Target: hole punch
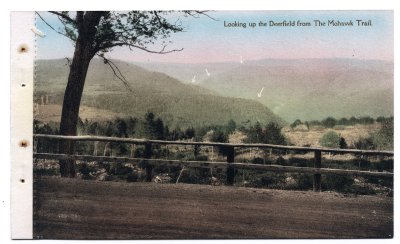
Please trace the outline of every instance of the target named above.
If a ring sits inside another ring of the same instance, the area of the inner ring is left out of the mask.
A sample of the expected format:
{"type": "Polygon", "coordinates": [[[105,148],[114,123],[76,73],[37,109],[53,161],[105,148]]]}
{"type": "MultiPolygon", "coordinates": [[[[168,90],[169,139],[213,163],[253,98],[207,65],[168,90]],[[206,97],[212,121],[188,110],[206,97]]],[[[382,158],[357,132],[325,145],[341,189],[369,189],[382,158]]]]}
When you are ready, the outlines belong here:
{"type": "Polygon", "coordinates": [[[19,145],[20,147],[24,147],[24,148],[28,146],[28,141],[24,140],[23,140],[21,141],[20,141],[19,145]]]}
{"type": "Polygon", "coordinates": [[[25,183],[25,179],[20,179],[21,184],[22,183],[25,183]]]}
{"type": "Polygon", "coordinates": [[[28,46],[24,44],[23,44],[19,46],[18,51],[20,53],[27,53],[29,50],[28,46]]]}
{"type": "Polygon", "coordinates": [[[26,85],[27,84],[23,83],[22,82],[21,87],[26,87],[26,85]]]}

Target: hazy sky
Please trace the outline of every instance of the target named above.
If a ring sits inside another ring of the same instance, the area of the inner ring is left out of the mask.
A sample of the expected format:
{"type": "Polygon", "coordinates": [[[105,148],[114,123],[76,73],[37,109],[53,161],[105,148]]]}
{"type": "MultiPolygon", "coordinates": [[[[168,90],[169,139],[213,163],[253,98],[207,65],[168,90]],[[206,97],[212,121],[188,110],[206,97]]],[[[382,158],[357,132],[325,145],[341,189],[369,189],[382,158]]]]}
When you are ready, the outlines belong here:
{"type": "MultiPolygon", "coordinates": [[[[244,60],[270,58],[286,59],[309,58],[347,58],[370,59],[393,60],[393,11],[248,11],[244,12],[238,11],[209,12],[216,21],[206,17],[196,18],[189,17],[180,19],[185,28],[185,32],[172,34],[169,49],[185,49],[182,51],[164,55],[152,54],[139,50],[130,51],[126,48],[116,48],[108,54],[109,57],[128,61],[151,62],[164,62],[195,63],[208,62],[239,61],[241,55],[244,60]],[[313,25],[308,27],[297,26],[275,27],[269,26],[270,22],[295,21],[296,26],[298,20],[302,22],[308,22],[313,25]],[[328,26],[329,20],[345,22],[352,21],[354,26],[328,26]],[[234,22],[246,23],[246,28],[240,27],[224,27],[225,23],[234,22]],[[371,21],[372,26],[357,26],[357,20],[371,21]],[[257,23],[261,21],[268,24],[264,27],[249,27],[248,23],[257,23]],[[326,22],[326,26],[314,27],[314,20],[320,20],[326,22]]],[[[37,59],[47,59],[69,57],[73,56],[73,45],[68,39],[52,30],[37,17],[37,28],[46,34],[45,38],[37,37],[37,59]]],[[[43,17],[53,26],[57,29],[62,27],[57,18],[47,13],[42,13],[43,17]]],[[[160,46],[155,46],[151,49],[160,50],[160,46]]],[[[176,20],[175,15],[172,20],[176,20]]]]}

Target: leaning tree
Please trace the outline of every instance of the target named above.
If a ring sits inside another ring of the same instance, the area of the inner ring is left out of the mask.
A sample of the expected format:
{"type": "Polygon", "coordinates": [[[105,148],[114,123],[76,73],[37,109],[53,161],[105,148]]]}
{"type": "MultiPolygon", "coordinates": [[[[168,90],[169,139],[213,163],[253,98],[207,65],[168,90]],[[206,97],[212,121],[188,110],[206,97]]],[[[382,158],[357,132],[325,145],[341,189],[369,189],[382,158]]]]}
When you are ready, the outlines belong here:
{"type": "MultiPolygon", "coordinates": [[[[70,70],[64,96],[63,103],[60,127],[60,134],[71,136],[76,135],[80,104],[86,77],[90,62],[95,56],[101,57],[106,65],[107,63],[116,76],[130,89],[126,79],[113,62],[105,57],[105,53],[110,52],[113,48],[125,46],[131,49],[140,49],[151,53],[164,54],[181,50],[167,50],[168,39],[172,33],[181,32],[183,28],[179,21],[172,21],[171,15],[176,15],[176,12],[168,11],[134,11],[124,12],[102,11],[91,11],[63,12],[50,11],[50,13],[56,15],[62,24],[60,31],[56,29],[38,13],[37,14],[49,27],[71,40],[75,47],[73,58],[70,64],[70,70]],[[161,45],[160,50],[151,50],[151,46],[157,44],[161,45]]],[[[75,177],[75,160],[59,160],[61,177],[75,177]]],[[[67,140],[60,143],[59,153],[64,154],[73,154],[75,149],[74,142],[67,140]]],[[[207,15],[206,11],[181,11],[182,16],[192,16],[197,18],[201,15],[207,15]]]]}

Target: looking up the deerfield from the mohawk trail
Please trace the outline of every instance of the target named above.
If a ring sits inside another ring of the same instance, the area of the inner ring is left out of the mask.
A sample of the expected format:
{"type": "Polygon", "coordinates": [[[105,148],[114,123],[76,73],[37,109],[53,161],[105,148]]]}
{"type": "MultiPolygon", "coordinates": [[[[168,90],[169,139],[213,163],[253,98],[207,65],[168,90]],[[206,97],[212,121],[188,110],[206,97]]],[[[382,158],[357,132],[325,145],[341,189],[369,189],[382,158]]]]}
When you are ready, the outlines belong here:
{"type": "Polygon", "coordinates": [[[55,12],[36,12],[36,52],[33,103],[33,122],[34,232],[35,238],[54,239],[175,239],[202,238],[393,238],[394,110],[393,11],[131,11],[125,12],[101,11],[55,12]]]}

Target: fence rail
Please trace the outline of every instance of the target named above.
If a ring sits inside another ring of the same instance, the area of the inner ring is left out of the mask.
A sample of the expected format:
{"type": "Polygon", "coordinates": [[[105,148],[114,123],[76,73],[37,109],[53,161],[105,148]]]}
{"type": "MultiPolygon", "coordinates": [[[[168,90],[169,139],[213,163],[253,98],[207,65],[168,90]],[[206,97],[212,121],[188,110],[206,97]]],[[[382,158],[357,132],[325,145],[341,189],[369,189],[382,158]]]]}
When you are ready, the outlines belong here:
{"type": "Polygon", "coordinates": [[[94,141],[113,142],[133,144],[141,144],[145,145],[144,158],[105,156],[75,155],[40,153],[34,152],[34,158],[64,160],[69,159],[87,161],[116,162],[120,162],[137,164],[143,161],[146,165],[147,180],[151,182],[152,176],[152,168],[155,166],[179,166],[205,168],[222,168],[226,169],[226,180],[228,185],[234,185],[235,169],[254,169],[270,171],[287,172],[306,173],[314,175],[313,187],[314,191],[321,191],[321,174],[343,174],[361,176],[368,176],[393,177],[393,172],[366,171],[324,168],[321,168],[321,153],[325,153],[386,156],[393,157],[394,153],[390,151],[356,150],[357,149],[340,149],[301,147],[266,144],[236,144],[228,143],[171,141],[153,140],[126,138],[91,136],[67,136],[53,135],[35,134],[34,139],[70,140],[75,141],[94,141]],[[314,152],[314,167],[302,167],[275,165],[249,164],[247,163],[235,163],[235,148],[266,148],[287,151],[310,152],[314,152]],[[162,159],[151,159],[151,153],[152,144],[167,145],[213,146],[224,147],[227,158],[226,162],[194,161],[189,161],[162,159]]]}
{"type": "Polygon", "coordinates": [[[363,150],[353,149],[337,149],[327,148],[309,147],[289,146],[269,144],[250,144],[242,143],[238,144],[234,143],[203,142],[172,141],[139,139],[131,138],[110,137],[94,136],[65,136],[57,135],[35,134],[33,138],[43,138],[64,140],[81,141],[95,141],[114,142],[118,142],[136,144],[149,144],[172,145],[189,145],[196,146],[194,145],[203,146],[220,146],[250,148],[265,148],[282,150],[291,151],[310,152],[319,151],[328,153],[345,154],[353,154],[372,155],[393,156],[395,152],[389,151],[363,150]]]}

